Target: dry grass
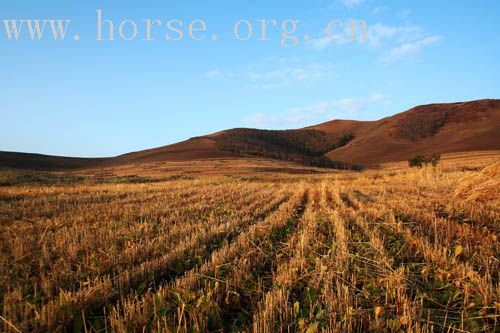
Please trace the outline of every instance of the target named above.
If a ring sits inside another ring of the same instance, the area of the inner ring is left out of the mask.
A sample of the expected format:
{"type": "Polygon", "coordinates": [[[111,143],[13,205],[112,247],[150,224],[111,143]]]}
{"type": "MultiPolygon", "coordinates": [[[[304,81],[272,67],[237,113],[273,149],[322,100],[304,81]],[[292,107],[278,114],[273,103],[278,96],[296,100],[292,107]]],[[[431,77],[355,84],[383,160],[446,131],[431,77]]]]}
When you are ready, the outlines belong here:
{"type": "Polygon", "coordinates": [[[469,201],[473,201],[488,202],[497,206],[500,206],[500,179],[498,176],[500,173],[500,163],[496,163],[486,168],[476,175],[470,175],[463,178],[454,195],[459,199],[463,198],[469,201]]]}
{"type": "Polygon", "coordinates": [[[65,331],[136,332],[238,331],[255,332],[411,331],[415,332],[450,331],[498,331],[500,311],[499,264],[500,258],[498,188],[500,175],[498,164],[481,171],[459,168],[374,170],[361,173],[346,172],[302,175],[248,173],[206,177],[172,178],[155,181],[135,178],[93,183],[84,179],[42,184],[32,181],[0,187],[0,331],[61,332],[65,331]],[[472,200],[458,200],[454,193],[472,200]]]}

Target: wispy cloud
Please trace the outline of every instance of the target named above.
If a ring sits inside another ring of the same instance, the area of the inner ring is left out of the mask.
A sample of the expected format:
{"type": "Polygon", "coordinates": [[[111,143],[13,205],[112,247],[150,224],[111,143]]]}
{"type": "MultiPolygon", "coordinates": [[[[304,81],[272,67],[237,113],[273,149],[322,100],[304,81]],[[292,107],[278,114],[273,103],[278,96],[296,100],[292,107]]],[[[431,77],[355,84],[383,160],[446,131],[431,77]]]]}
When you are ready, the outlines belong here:
{"type": "Polygon", "coordinates": [[[214,69],[207,72],[203,75],[207,79],[237,79],[248,87],[266,89],[284,86],[296,83],[310,83],[330,79],[335,76],[333,64],[314,61],[308,61],[298,58],[284,58],[276,59],[272,58],[243,71],[237,72],[224,72],[218,69],[214,69]]]}
{"type": "Polygon", "coordinates": [[[336,21],[328,30],[326,28],[319,36],[308,41],[308,45],[317,50],[320,51],[330,47],[336,44],[341,45],[351,42],[363,41],[367,38],[366,29],[367,23],[362,20],[356,20],[351,20],[336,21]]]}
{"type": "Polygon", "coordinates": [[[208,79],[212,79],[222,77],[222,72],[218,69],[214,69],[205,73],[204,77],[208,79]]]}
{"type": "MultiPolygon", "coordinates": [[[[415,25],[391,26],[380,23],[377,23],[368,27],[366,33],[366,46],[379,53],[378,60],[386,63],[404,59],[414,57],[421,53],[427,47],[443,40],[443,36],[429,33],[422,27],[415,25]]],[[[342,28],[339,24],[336,28],[337,32],[334,39],[327,35],[326,30],[321,37],[310,40],[309,45],[315,50],[320,51],[330,47],[335,44],[343,44],[350,40],[352,30],[350,23],[346,22],[342,28]]],[[[363,40],[358,37],[363,35],[361,26],[355,25],[354,34],[357,42],[363,40]]]]}
{"type": "Polygon", "coordinates": [[[397,16],[403,19],[407,19],[412,15],[412,11],[409,9],[405,9],[401,10],[397,15],[399,15],[397,16]]]}
{"type": "Polygon", "coordinates": [[[440,35],[436,35],[428,33],[422,27],[413,25],[411,26],[389,26],[378,23],[368,29],[367,38],[370,46],[384,50],[379,58],[380,62],[387,63],[418,56],[425,48],[441,41],[444,37],[440,35]]]}
{"type": "Polygon", "coordinates": [[[382,13],[386,11],[387,7],[383,6],[379,6],[375,8],[374,8],[371,13],[373,15],[377,15],[382,13]]]}
{"type": "Polygon", "coordinates": [[[370,100],[374,102],[376,102],[382,100],[384,97],[384,95],[380,93],[374,93],[370,96],[370,100]]]}
{"type": "Polygon", "coordinates": [[[262,128],[277,128],[283,125],[283,120],[281,116],[277,116],[266,114],[259,112],[251,114],[250,116],[244,118],[243,121],[247,126],[262,128]]]}
{"type": "MultiPolygon", "coordinates": [[[[415,40],[424,37],[425,33],[424,29],[418,26],[390,26],[380,23],[375,23],[377,24],[369,25],[366,29],[366,44],[372,47],[382,47],[388,44],[401,43],[415,40]]],[[[308,42],[314,49],[319,50],[325,49],[335,44],[343,44],[350,40],[353,31],[350,21],[343,21],[343,25],[337,24],[332,27],[329,36],[326,30],[325,30],[320,37],[312,39],[308,42]]],[[[355,22],[354,31],[355,40],[360,41],[363,34],[363,27],[357,22],[355,22]]]]}
{"type": "Polygon", "coordinates": [[[339,0],[342,4],[350,8],[355,7],[360,5],[365,1],[363,0],[339,0]]]}
{"type": "Polygon", "coordinates": [[[436,36],[431,36],[420,39],[413,42],[405,43],[390,50],[387,54],[383,55],[380,59],[381,62],[391,62],[403,59],[403,58],[414,57],[420,53],[421,53],[423,49],[429,46],[437,43],[444,39],[442,36],[436,36]]]}
{"type": "Polygon", "coordinates": [[[385,43],[399,43],[413,41],[417,39],[422,38],[425,34],[424,29],[418,26],[390,26],[379,23],[369,26],[367,33],[367,40],[371,46],[381,46],[385,43]]]}
{"type": "Polygon", "coordinates": [[[303,64],[291,63],[287,60],[280,63],[277,67],[266,70],[251,70],[246,74],[250,82],[250,86],[256,88],[266,88],[286,85],[291,83],[304,82],[314,82],[330,78],[334,75],[333,65],[329,63],[312,62],[303,64]]]}
{"type": "Polygon", "coordinates": [[[306,106],[291,108],[279,114],[275,114],[255,113],[243,119],[243,122],[248,126],[263,128],[294,128],[322,122],[334,119],[345,118],[352,118],[356,117],[363,112],[368,104],[380,104],[386,106],[391,102],[386,96],[380,93],[375,93],[366,98],[350,98],[322,101],[306,106]]]}
{"type": "Polygon", "coordinates": [[[336,41],[335,40],[329,36],[322,36],[324,37],[316,38],[312,39],[308,42],[312,47],[313,48],[317,50],[323,50],[327,48],[332,44],[336,41]]]}

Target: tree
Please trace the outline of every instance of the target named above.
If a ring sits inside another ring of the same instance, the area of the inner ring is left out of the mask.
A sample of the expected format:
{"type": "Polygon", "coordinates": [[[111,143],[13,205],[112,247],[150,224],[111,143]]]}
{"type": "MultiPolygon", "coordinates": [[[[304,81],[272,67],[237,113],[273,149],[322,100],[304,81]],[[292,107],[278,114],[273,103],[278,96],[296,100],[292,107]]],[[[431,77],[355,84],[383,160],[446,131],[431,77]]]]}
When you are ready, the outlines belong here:
{"type": "Polygon", "coordinates": [[[423,165],[425,161],[425,156],[419,155],[413,158],[408,160],[409,166],[411,167],[415,167],[422,168],[423,165]]]}
{"type": "Polygon", "coordinates": [[[433,154],[435,155],[429,156],[419,155],[413,158],[408,160],[409,166],[412,167],[422,168],[423,166],[427,166],[428,164],[432,164],[432,166],[436,167],[439,163],[441,159],[441,155],[437,154],[433,154]]]}
{"type": "Polygon", "coordinates": [[[430,162],[435,168],[438,165],[441,159],[441,155],[435,154],[430,158],[430,162]]]}

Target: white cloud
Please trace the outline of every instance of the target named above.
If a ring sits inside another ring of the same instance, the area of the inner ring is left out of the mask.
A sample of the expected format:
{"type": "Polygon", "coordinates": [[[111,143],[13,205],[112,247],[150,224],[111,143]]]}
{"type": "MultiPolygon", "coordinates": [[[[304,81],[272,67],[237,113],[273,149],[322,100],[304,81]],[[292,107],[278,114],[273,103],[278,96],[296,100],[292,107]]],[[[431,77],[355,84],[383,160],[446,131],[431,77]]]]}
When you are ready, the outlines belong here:
{"type": "Polygon", "coordinates": [[[350,21],[345,21],[343,26],[338,24],[334,27],[336,31],[331,32],[335,38],[328,35],[326,30],[320,38],[311,39],[307,44],[319,52],[336,44],[340,45],[352,40],[351,34],[354,33],[355,41],[365,44],[373,50],[379,52],[378,60],[382,62],[390,62],[417,55],[425,48],[442,40],[443,36],[431,34],[421,27],[416,25],[390,26],[379,23],[368,26],[366,30],[366,39],[360,36],[364,36],[363,28],[359,23],[354,26],[353,32],[350,21]]]}
{"type": "Polygon", "coordinates": [[[414,57],[421,53],[426,47],[437,43],[443,39],[443,36],[435,35],[426,32],[422,27],[413,25],[411,26],[389,26],[379,23],[369,27],[367,34],[368,44],[372,47],[378,48],[384,50],[378,61],[387,63],[404,59],[410,57],[414,57]]]}
{"type": "Polygon", "coordinates": [[[374,93],[370,96],[370,100],[376,102],[382,100],[384,97],[384,95],[380,93],[374,93]]]}
{"type": "Polygon", "coordinates": [[[310,62],[305,64],[299,60],[290,60],[286,58],[282,58],[274,68],[259,70],[251,70],[247,72],[245,76],[250,82],[249,86],[255,88],[271,88],[299,82],[315,82],[328,79],[334,76],[334,72],[332,64],[328,63],[310,62]]]}
{"type": "Polygon", "coordinates": [[[366,30],[366,23],[362,20],[345,20],[341,21],[338,21],[329,28],[329,32],[326,28],[322,35],[322,37],[314,38],[308,41],[308,45],[315,49],[319,51],[323,50],[335,44],[342,45],[349,42],[362,40],[367,37],[366,30]]]}
{"type": "Polygon", "coordinates": [[[328,36],[323,36],[325,37],[311,39],[308,43],[315,49],[318,50],[322,50],[327,48],[336,41],[332,38],[328,36]]]}
{"type": "Polygon", "coordinates": [[[425,33],[421,27],[417,26],[389,26],[379,23],[369,26],[367,33],[367,40],[371,46],[379,46],[386,42],[406,42],[415,40],[423,37],[425,33]]]}
{"type": "Polygon", "coordinates": [[[413,57],[417,55],[426,47],[433,44],[437,43],[444,38],[441,36],[430,36],[415,41],[403,44],[390,50],[387,54],[382,56],[380,59],[381,62],[391,62],[403,59],[409,57],[413,57]]]}
{"type": "Polygon", "coordinates": [[[244,123],[249,125],[250,126],[261,128],[271,127],[278,127],[282,124],[283,120],[278,117],[279,116],[267,115],[259,112],[251,115],[243,119],[244,123]]]}
{"type": "Polygon", "coordinates": [[[412,12],[410,9],[405,9],[401,11],[398,14],[398,15],[400,18],[405,19],[409,18],[411,16],[412,12]]]}
{"type": "Polygon", "coordinates": [[[360,5],[364,0],[340,0],[341,3],[350,8],[355,7],[360,5]]]}
{"type": "Polygon", "coordinates": [[[218,69],[214,69],[210,71],[209,71],[206,73],[205,73],[204,77],[209,79],[218,78],[222,76],[222,72],[218,69]]]}
{"type": "Polygon", "coordinates": [[[270,115],[262,113],[255,113],[243,119],[244,123],[249,126],[261,128],[295,128],[309,125],[340,118],[355,118],[364,111],[368,103],[386,106],[391,102],[382,94],[376,92],[367,98],[351,98],[323,101],[318,102],[312,105],[292,108],[276,115],[270,115]]]}
{"type": "Polygon", "coordinates": [[[294,83],[308,83],[331,79],[335,75],[332,63],[324,63],[312,61],[305,61],[299,58],[270,58],[252,68],[238,73],[224,72],[218,69],[214,69],[207,72],[203,75],[207,79],[237,79],[248,87],[266,89],[283,86],[294,83]]]}
{"type": "Polygon", "coordinates": [[[383,6],[379,6],[372,10],[371,14],[373,15],[377,15],[382,13],[386,11],[387,7],[383,6]]]}

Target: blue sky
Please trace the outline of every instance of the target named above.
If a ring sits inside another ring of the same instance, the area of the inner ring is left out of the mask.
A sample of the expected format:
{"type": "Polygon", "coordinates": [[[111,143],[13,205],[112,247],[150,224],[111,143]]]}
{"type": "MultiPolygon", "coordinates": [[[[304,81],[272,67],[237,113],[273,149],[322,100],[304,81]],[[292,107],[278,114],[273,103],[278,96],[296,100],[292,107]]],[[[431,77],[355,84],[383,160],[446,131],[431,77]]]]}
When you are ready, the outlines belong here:
{"type": "Polygon", "coordinates": [[[297,128],[334,119],[374,120],[406,110],[416,105],[437,102],[450,102],[499,97],[500,77],[500,28],[497,24],[500,4],[497,0],[471,1],[383,1],[367,0],[267,1],[260,0],[246,1],[38,1],[18,0],[1,2],[0,8],[0,108],[2,123],[0,134],[0,150],[79,156],[108,156],[165,145],[196,136],[236,127],[297,128]],[[65,41],[54,41],[49,34],[40,41],[32,41],[25,34],[18,41],[8,40],[3,21],[15,19],[71,19],[65,41]],[[102,9],[104,18],[113,20],[116,26],[123,20],[132,19],[138,23],[138,37],[132,41],[97,41],[97,9],[102,9]],[[367,39],[332,41],[326,37],[325,28],[332,19],[344,20],[361,19],[367,22],[367,39]],[[301,40],[296,48],[285,48],[280,45],[281,21],[300,20],[295,36],[301,40]],[[173,19],[183,20],[185,37],[180,41],[165,40],[166,22],[173,19]],[[244,18],[253,24],[254,37],[247,41],[236,40],[233,31],[235,22],[244,18]],[[203,19],[208,27],[203,41],[190,40],[187,25],[194,19],[203,19]],[[156,41],[142,41],[146,25],[140,21],[147,18],[163,20],[163,26],[155,30],[156,41]],[[259,19],[276,20],[279,26],[268,28],[268,41],[257,40],[261,33],[259,19]],[[216,42],[210,38],[214,33],[219,37],[216,42]],[[76,33],[80,38],[77,42],[72,38],[76,33]],[[306,33],[312,39],[304,42],[306,33]]]}

